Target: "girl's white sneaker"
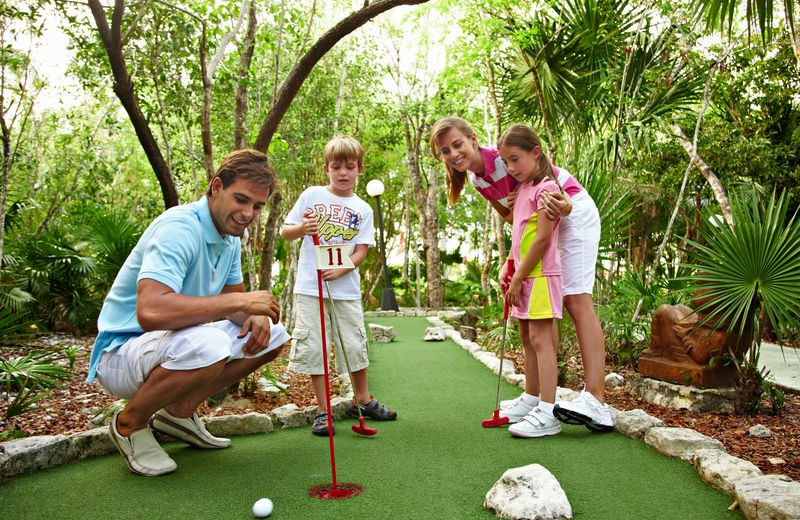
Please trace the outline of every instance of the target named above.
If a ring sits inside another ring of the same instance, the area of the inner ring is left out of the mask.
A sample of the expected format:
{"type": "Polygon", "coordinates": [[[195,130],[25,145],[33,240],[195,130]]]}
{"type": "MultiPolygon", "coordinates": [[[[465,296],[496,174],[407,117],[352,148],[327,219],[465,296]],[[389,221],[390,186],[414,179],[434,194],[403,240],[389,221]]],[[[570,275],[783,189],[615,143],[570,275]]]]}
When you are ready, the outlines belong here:
{"type": "Polygon", "coordinates": [[[537,407],[532,410],[519,422],[510,426],[508,431],[512,435],[518,437],[531,438],[540,437],[558,434],[561,430],[560,422],[551,414],[537,407]]]}

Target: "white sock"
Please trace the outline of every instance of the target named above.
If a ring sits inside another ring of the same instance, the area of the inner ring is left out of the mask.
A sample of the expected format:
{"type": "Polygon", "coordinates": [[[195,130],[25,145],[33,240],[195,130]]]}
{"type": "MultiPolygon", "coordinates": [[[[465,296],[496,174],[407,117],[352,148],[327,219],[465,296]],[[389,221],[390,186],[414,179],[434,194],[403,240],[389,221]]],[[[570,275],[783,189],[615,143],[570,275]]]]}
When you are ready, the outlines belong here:
{"type": "Polygon", "coordinates": [[[532,395],[527,393],[523,393],[521,396],[524,403],[525,403],[530,406],[536,406],[539,404],[540,400],[538,396],[534,396],[532,395]]]}
{"type": "Polygon", "coordinates": [[[554,403],[548,403],[540,400],[538,406],[539,409],[546,412],[551,415],[553,415],[554,403]]]}

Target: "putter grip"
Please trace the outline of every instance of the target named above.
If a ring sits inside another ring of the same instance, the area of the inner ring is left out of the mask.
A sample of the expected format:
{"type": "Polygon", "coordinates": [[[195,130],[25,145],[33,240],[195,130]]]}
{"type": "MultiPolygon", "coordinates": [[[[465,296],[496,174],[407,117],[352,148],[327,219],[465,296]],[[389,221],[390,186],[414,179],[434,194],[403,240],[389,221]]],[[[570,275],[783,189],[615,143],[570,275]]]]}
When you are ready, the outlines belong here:
{"type": "MultiPolygon", "coordinates": [[[[509,282],[515,271],[515,267],[514,263],[513,258],[509,257],[507,260],[507,265],[506,280],[509,282]]],[[[503,317],[504,321],[508,319],[509,311],[509,306],[508,299],[504,297],[504,310],[503,317]]]]}

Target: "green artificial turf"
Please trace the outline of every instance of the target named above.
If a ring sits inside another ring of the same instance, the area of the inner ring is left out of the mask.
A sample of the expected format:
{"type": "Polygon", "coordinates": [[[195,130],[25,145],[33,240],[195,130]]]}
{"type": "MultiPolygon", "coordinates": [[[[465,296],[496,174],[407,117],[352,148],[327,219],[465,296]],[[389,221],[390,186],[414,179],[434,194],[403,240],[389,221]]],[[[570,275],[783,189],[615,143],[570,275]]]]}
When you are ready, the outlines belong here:
{"type": "MultiPolygon", "coordinates": [[[[506,469],[534,463],[542,464],[557,477],[571,503],[575,519],[742,519],[740,513],[726,511],[731,499],[705,485],[688,464],[659,454],[643,443],[617,434],[593,434],[581,426],[566,426],[560,435],[541,439],[513,439],[505,428],[485,429],[480,424],[493,411],[497,377],[452,342],[422,342],[426,322],[423,318],[382,318],[369,321],[395,326],[398,338],[393,343],[371,345],[370,385],[372,393],[400,414],[397,422],[370,422],[380,432],[373,438],[358,437],[349,430],[354,420],[338,421],[335,447],[339,482],[355,482],[363,485],[363,494],[349,500],[327,501],[307,497],[309,487],[331,481],[328,439],[312,436],[308,427],[267,434],[236,437],[230,449],[209,452],[171,443],[166,449],[179,465],[174,474],[151,479],[130,474],[118,454],[88,459],[17,478],[0,487],[0,517],[9,519],[70,518],[128,519],[251,518],[250,508],[256,499],[269,496],[275,504],[273,519],[491,519],[495,515],[482,507],[484,496],[506,469]]],[[[504,384],[502,398],[510,398],[520,391],[504,384]]]]}

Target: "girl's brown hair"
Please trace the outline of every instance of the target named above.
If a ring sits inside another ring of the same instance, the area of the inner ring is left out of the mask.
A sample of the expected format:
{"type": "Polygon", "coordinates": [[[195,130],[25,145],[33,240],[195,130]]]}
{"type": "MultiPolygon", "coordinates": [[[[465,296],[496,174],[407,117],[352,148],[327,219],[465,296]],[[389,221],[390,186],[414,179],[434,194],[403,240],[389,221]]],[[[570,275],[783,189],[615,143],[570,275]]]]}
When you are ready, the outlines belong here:
{"type": "Polygon", "coordinates": [[[450,205],[455,204],[458,200],[466,182],[466,172],[459,172],[453,169],[441,158],[440,151],[438,147],[438,138],[452,129],[457,130],[469,138],[476,135],[469,124],[462,118],[455,116],[448,116],[437,120],[431,128],[430,143],[431,155],[438,160],[444,162],[446,173],[446,178],[447,198],[450,205]]]}
{"type": "Polygon", "coordinates": [[[537,182],[545,175],[549,176],[556,184],[559,188],[559,190],[563,191],[557,178],[554,173],[551,162],[545,153],[539,137],[530,126],[522,124],[515,124],[508,128],[498,141],[497,146],[499,150],[504,146],[513,146],[531,152],[538,146],[541,152],[539,159],[539,175],[537,182]]]}

